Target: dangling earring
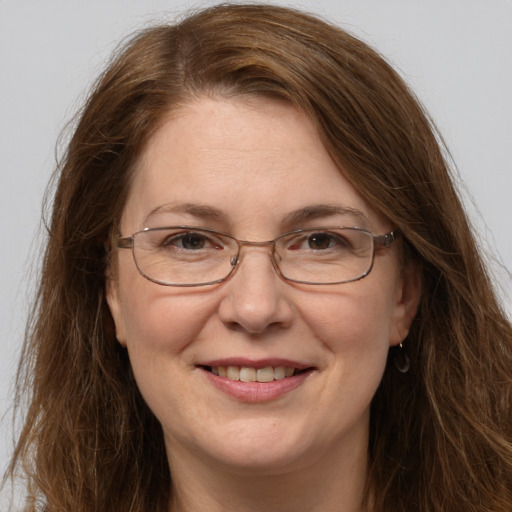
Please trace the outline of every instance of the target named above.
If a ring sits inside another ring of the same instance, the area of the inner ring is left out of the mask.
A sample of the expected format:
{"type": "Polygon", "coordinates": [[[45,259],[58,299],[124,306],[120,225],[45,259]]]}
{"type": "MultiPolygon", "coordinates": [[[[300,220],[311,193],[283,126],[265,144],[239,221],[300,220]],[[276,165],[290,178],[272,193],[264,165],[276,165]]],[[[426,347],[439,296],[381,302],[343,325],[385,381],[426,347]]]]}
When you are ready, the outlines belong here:
{"type": "Polygon", "coordinates": [[[395,366],[400,373],[407,373],[410,368],[410,360],[404,347],[402,343],[400,343],[398,348],[397,346],[397,351],[394,357],[394,362],[395,366]]]}

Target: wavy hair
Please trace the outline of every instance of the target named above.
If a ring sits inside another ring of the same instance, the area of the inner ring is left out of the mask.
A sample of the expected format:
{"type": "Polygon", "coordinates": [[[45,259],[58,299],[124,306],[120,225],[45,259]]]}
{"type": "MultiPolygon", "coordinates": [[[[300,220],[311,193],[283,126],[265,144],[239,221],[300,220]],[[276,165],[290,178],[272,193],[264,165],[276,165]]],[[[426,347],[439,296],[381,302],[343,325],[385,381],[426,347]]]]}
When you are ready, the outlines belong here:
{"type": "Polygon", "coordinates": [[[203,94],[229,97],[263,95],[290,102],[313,120],[330,155],[361,195],[403,232],[409,258],[415,259],[422,273],[423,295],[406,344],[412,370],[402,375],[393,368],[393,349],[381,384],[372,403],[367,488],[374,512],[510,512],[512,497],[512,328],[499,304],[458,195],[436,129],[401,78],[376,51],[338,27],[298,11],[271,5],[221,5],[194,13],[177,23],[145,29],[128,42],[115,56],[94,87],[78,117],[74,134],[56,173],[56,189],[36,302],[28,327],[18,379],[18,400],[26,395],[28,404],[9,475],[23,475],[26,483],[26,510],[54,512],[163,512],[168,503],[171,482],[160,425],[145,404],[136,387],[125,350],[116,342],[113,324],[105,299],[105,278],[110,266],[105,242],[122,212],[133,174],[147,142],[170,112],[203,94]]]}

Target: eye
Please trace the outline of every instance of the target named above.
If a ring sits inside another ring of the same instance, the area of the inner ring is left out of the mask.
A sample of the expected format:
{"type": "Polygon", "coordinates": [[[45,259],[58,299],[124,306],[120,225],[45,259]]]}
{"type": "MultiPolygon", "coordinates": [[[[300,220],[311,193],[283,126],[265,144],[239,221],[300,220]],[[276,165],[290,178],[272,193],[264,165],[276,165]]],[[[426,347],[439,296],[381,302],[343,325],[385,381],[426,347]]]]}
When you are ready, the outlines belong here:
{"type": "Polygon", "coordinates": [[[204,249],[221,249],[222,245],[217,241],[216,241],[202,233],[198,232],[185,232],[169,236],[164,239],[161,245],[165,247],[180,249],[188,251],[196,251],[204,249]]]}
{"type": "Polygon", "coordinates": [[[324,232],[319,232],[308,235],[307,240],[308,248],[315,250],[323,250],[335,247],[341,245],[339,244],[347,246],[347,242],[343,240],[340,236],[335,236],[330,233],[324,232]]]}
{"type": "Polygon", "coordinates": [[[326,231],[319,231],[317,232],[311,232],[305,235],[292,239],[290,245],[288,246],[288,250],[298,250],[302,251],[307,250],[317,251],[336,250],[342,250],[350,248],[351,245],[348,239],[341,235],[342,234],[326,231]]]}

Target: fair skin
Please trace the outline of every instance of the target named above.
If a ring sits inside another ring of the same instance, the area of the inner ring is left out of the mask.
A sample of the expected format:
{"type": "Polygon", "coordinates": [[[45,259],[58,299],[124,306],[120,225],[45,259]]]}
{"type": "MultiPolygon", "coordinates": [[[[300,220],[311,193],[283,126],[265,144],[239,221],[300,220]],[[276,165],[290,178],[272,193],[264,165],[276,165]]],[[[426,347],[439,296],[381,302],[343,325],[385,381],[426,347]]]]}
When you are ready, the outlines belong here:
{"type": "MultiPolygon", "coordinates": [[[[119,250],[113,279],[107,283],[107,296],[119,341],[128,351],[136,380],[144,399],[162,425],[173,484],[172,512],[207,511],[359,511],[366,474],[370,402],[382,377],[389,347],[404,340],[414,315],[419,293],[418,278],[400,262],[398,242],[390,248],[377,251],[373,271],[362,280],[339,285],[317,286],[294,284],[279,278],[272,265],[268,247],[243,247],[241,262],[235,273],[224,283],[196,288],[165,287],[148,281],[138,273],[129,250],[119,250]],[[308,369],[302,376],[291,377],[292,386],[271,384],[260,393],[245,392],[242,383],[218,385],[223,378],[206,370],[207,363],[245,367],[292,366],[308,369]]],[[[362,226],[379,235],[395,227],[376,213],[342,175],[325,150],[311,122],[291,106],[267,98],[238,99],[204,98],[192,101],[163,124],[149,142],[135,176],[119,227],[125,237],[148,226],[191,225],[225,231],[243,240],[266,241],[292,229],[329,225],[362,226]],[[340,212],[327,212],[318,205],[339,207],[340,212]],[[307,219],[296,212],[315,211],[307,219]]]]}

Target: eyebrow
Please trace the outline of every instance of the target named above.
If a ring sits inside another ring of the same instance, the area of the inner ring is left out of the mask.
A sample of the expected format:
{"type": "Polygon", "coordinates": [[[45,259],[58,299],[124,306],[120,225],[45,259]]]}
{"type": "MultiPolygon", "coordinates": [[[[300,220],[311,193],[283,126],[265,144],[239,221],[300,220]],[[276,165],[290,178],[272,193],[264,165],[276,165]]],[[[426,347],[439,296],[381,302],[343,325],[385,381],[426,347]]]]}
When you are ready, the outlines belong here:
{"type": "Polygon", "coordinates": [[[291,226],[299,226],[311,220],[338,215],[351,216],[360,225],[357,227],[367,227],[369,223],[369,219],[362,211],[355,208],[338,205],[326,204],[319,204],[305,207],[292,212],[286,215],[284,219],[284,224],[291,226]]]}
{"type": "MultiPolygon", "coordinates": [[[[368,217],[362,211],[355,208],[338,205],[328,204],[318,204],[304,207],[291,212],[286,215],[283,220],[283,224],[291,228],[299,226],[316,219],[338,215],[351,216],[359,225],[359,227],[367,227],[369,223],[368,217]]],[[[184,213],[199,218],[220,222],[226,220],[226,215],[221,210],[211,206],[199,203],[167,203],[154,209],[144,218],[144,224],[154,215],[162,213],[184,213]]]]}
{"type": "Polygon", "coordinates": [[[221,221],[225,219],[225,214],[220,210],[211,206],[198,203],[167,203],[154,209],[145,217],[144,222],[145,223],[153,216],[162,213],[184,213],[195,217],[214,220],[215,221],[221,221]]]}

